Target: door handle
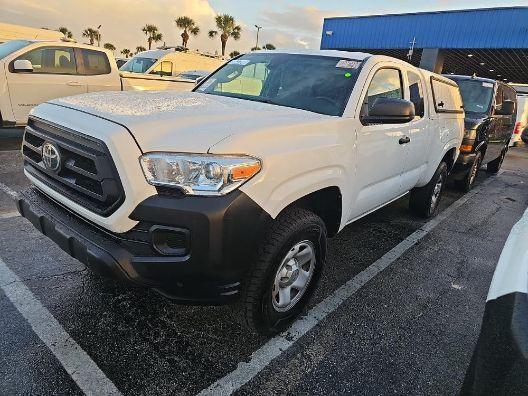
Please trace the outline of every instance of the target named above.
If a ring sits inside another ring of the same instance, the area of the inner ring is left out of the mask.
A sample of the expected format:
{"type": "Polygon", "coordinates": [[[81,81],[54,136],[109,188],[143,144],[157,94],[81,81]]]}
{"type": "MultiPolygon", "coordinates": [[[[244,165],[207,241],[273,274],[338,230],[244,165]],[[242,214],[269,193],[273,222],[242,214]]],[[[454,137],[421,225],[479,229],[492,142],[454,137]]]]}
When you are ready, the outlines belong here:
{"type": "Polygon", "coordinates": [[[405,136],[399,139],[399,144],[401,145],[406,144],[410,142],[410,138],[407,136],[405,136]]]}
{"type": "Polygon", "coordinates": [[[70,81],[66,83],[69,86],[80,86],[83,84],[77,81],[70,81]]]}

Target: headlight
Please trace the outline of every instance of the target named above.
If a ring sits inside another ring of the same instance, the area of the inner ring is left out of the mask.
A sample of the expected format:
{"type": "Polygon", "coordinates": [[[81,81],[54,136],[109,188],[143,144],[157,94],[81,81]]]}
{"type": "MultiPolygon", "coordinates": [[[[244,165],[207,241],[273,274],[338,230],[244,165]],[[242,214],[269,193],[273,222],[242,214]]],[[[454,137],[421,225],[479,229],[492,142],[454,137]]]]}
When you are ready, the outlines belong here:
{"type": "Polygon", "coordinates": [[[237,188],[260,171],[261,167],[261,160],[248,156],[196,154],[154,152],[146,154],[140,157],[140,163],[148,183],[155,186],[163,186],[179,188],[189,195],[224,195],[237,188]]]}

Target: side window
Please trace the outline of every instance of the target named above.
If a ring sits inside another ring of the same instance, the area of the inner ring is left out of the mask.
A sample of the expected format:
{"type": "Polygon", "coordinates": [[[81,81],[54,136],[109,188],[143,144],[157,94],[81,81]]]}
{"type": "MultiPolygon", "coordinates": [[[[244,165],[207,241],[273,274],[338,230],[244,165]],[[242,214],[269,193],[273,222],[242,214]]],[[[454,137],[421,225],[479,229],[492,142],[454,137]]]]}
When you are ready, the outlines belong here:
{"type": "Polygon", "coordinates": [[[152,74],[157,74],[161,76],[170,76],[172,75],[173,65],[171,61],[162,61],[149,73],[152,74]]]}
{"type": "Polygon", "coordinates": [[[501,84],[498,84],[496,93],[495,98],[495,106],[500,109],[502,107],[504,90],[501,84]]]}
{"type": "Polygon", "coordinates": [[[41,47],[28,52],[18,57],[17,60],[29,60],[33,66],[33,73],[46,74],[76,74],[77,70],[73,48],[63,47],[41,47]]]}
{"type": "Polygon", "coordinates": [[[400,71],[396,69],[385,68],[377,71],[370,83],[365,102],[370,110],[374,104],[377,98],[397,98],[402,99],[403,97],[402,80],[400,71]]]}
{"type": "Polygon", "coordinates": [[[463,112],[463,104],[459,88],[457,84],[453,82],[449,82],[435,77],[431,77],[431,84],[435,108],[436,113],[459,113],[463,112]]]}
{"type": "Polygon", "coordinates": [[[81,49],[82,59],[84,68],[82,74],[89,75],[94,75],[109,74],[111,71],[110,64],[106,53],[100,51],[87,49],[81,49]]]}
{"type": "Polygon", "coordinates": [[[416,116],[422,118],[424,115],[424,100],[423,85],[421,77],[416,73],[408,71],[409,88],[410,96],[410,101],[414,103],[416,116]]]}

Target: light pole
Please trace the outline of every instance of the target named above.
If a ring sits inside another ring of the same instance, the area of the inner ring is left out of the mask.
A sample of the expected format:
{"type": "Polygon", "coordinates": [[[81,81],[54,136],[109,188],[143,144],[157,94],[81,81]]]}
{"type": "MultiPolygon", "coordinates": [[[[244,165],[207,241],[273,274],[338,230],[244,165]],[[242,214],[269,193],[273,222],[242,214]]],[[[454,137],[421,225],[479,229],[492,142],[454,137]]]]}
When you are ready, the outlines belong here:
{"type": "Polygon", "coordinates": [[[256,41],[255,50],[258,50],[258,46],[259,32],[262,27],[263,26],[259,26],[255,24],[256,29],[257,27],[256,41]]]}
{"type": "Polygon", "coordinates": [[[97,28],[97,33],[98,47],[100,47],[101,36],[100,29],[102,25],[99,25],[97,28]]]}

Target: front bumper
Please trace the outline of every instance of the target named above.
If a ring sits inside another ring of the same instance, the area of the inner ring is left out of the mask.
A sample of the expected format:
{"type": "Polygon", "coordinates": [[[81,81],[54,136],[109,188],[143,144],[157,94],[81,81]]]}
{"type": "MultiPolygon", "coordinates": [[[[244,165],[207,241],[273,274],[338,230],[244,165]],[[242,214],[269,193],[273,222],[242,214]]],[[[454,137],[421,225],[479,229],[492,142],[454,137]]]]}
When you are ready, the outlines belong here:
{"type": "Polygon", "coordinates": [[[451,172],[453,179],[462,179],[471,167],[476,157],[476,153],[472,152],[473,153],[460,153],[455,163],[451,172]]]}
{"type": "Polygon", "coordinates": [[[31,187],[21,193],[17,201],[18,211],[41,232],[52,240],[66,252],[100,274],[137,285],[151,288],[170,298],[186,303],[213,304],[229,303],[238,297],[258,242],[272,218],[241,191],[236,191],[223,197],[153,196],[140,203],[129,217],[139,222],[138,226],[126,233],[120,234],[112,233],[93,224],[71,212],[36,189],[31,187]],[[189,237],[184,250],[178,255],[163,255],[153,246],[152,233],[161,226],[187,230],[189,237]]]}

